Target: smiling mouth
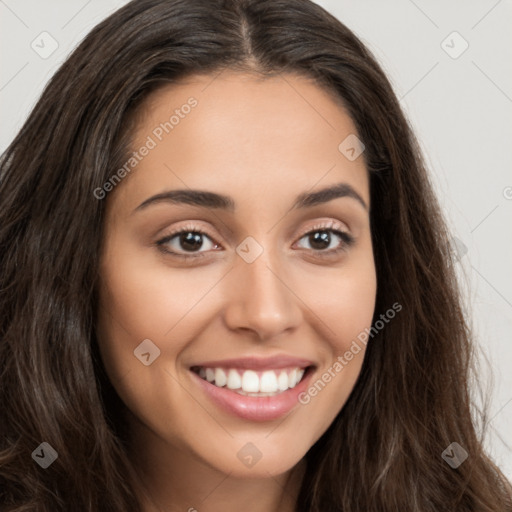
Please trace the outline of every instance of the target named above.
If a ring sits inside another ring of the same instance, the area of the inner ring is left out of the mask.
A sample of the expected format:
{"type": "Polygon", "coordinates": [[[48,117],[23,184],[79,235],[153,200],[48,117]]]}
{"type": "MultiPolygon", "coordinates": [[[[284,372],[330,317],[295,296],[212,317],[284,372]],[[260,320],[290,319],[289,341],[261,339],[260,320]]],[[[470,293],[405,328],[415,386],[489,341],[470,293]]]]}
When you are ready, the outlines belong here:
{"type": "Polygon", "coordinates": [[[314,366],[309,366],[304,368],[298,367],[283,368],[260,371],[248,369],[193,366],[191,370],[204,380],[217,387],[228,389],[240,395],[255,397],[265,397],[278,395],[298,385],[312,370],[314,366]]]}

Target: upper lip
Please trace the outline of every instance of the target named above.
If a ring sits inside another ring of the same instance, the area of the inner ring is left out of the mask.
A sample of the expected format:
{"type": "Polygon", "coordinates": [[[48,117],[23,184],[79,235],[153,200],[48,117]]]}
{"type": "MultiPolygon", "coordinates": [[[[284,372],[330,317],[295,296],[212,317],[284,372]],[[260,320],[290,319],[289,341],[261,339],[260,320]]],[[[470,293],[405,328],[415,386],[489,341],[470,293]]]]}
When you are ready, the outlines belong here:
{"type": "Polygon", "coordinates": [[[192,367],[222,367],[260,370],[269,369],[278,369],[292,367],[306,368],[315,364],[309,360],[288,355],[277,355],[275,356],[265,358],[253,356],[248,357],[206,361],[194,364],[192,367]]]}

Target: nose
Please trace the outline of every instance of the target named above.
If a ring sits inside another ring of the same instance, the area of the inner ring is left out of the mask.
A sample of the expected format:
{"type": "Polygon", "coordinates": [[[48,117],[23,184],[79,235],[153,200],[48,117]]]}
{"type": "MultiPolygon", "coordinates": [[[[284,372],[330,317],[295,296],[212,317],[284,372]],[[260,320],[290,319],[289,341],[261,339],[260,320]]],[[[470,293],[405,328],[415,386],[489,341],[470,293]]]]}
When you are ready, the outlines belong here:
{"type": "Polygon", "coordinates": [[[284,265],[280,265],[271,259],[265,250],[254,262],[248,263],[240,259],[230,273],[228,288],[228,298],[224,313],[225,321],[229,329],[254,331],[261,341],[273,338],[287,331],[292,332],[300,323],[302,319],[301,301],[293,289],[293,283],[290,283],[290,273],[285,271],[284,265]]]}

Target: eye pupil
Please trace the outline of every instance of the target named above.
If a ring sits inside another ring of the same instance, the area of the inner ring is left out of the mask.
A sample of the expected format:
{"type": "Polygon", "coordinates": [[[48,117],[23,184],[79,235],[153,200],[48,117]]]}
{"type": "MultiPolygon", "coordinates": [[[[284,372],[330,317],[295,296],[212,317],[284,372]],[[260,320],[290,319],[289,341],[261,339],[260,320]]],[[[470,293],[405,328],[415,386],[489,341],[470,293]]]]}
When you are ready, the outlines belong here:
{"type": "Polygon", "coordinates": [[[180,235],[180,243],[183,248],[188,250],[192,250],[199,249],[202,245],[203,241],[202,240],[202,234],[194,232],[187,232],[180,235]]]}
{"type": "Polygon", "coordinates": [[[317,231],[310,235],[310,240],[311,246],[317,249],[321,250],[327,248],[330,244],[330,233],[327,231],[317,231]]]}

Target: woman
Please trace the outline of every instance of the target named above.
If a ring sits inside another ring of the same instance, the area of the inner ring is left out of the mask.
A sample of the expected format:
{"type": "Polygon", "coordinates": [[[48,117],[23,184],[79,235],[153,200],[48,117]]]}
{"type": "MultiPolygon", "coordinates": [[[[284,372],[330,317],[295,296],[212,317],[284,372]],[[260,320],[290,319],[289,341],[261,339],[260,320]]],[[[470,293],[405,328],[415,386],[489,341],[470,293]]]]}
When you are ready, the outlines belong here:
{"type": "Polygon", "coordinates": [[[414,138],[384,73],[363,44],[342,24],[309,0],[265,1],[134,0],[97,26],[53,77],[20,133],[2,157],[0,181],[2,426],[0,461],[1,510],[152,511],[172,510],[325,511],[512,511],[510,485],[484,452],[472,418],[468,380],[472,362],[470,338],[453,272],[448,233],[414,138]]]}

